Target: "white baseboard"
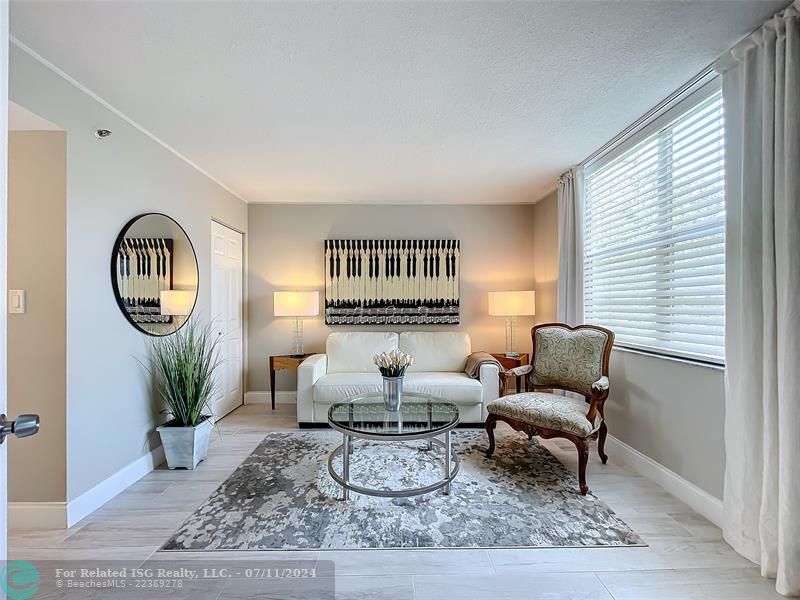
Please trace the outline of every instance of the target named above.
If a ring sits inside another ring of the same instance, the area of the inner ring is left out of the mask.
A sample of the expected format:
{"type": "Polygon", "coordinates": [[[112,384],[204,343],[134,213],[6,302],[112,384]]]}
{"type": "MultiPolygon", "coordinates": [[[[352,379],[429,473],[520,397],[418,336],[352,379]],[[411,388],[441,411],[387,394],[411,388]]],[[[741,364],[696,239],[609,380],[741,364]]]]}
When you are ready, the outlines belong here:
{"type": "Polygon", "coordinates": [[[77,498],[69,502],[8,502],[9,529],[20,530],[64,529],[72,526],[93,512],[164,462],[164,448],[160,446],[131,463],[77,498]]]}
{"type": "Polygon", "coordinates": [[[164,462],[164,451],[162,445],[158,447],[131,463],[67,504],[66,517],[67,527],[70,527],[96,510],[164,462]]]}
{"type": "MultiPolygon", "coordinates": [[[[249,391],[245,393],[244,400],[245,404],[260,404],[264,403],[269,404],[271,403],[271,395],[269,391],[249,391]]],[[[276,391],[276,404],[296,404],[296,391],[276,391]]]]}
{"type": "Polygon", "coordinates": [[[8,526],[10,530],[26,530],[63,529],[67,528],[67,502],[8,502],[8,526]]]}
{"type": "Polygon", "coordinates": [[[723,506],[722,501],[688,481],[669,469],[625,443],[614,437],[609,435],[606,442],[606,453],[612,453],[641,475],[657,483],[672,495],[689,505],[695,511],[719,527],[722,527],[723,515],[723,506]]]}

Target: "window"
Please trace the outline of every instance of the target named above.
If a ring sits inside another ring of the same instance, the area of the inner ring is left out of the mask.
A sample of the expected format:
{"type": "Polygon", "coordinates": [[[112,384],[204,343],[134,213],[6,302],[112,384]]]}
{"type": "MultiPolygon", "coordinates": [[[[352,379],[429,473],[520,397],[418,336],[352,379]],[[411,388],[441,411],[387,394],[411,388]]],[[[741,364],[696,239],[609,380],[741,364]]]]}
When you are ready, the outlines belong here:
{"type": "Polygon", "coordinates": [[[724,228],[724,121],[722,95],[717,84],[694,94],[651,125],[623,148],[618,148],[586,167],[584,201],[585,234],[584,243],[585,321],[604,325],[615,331],[617,345],[651,352],[717,363],[724,362],[724,228]]]}

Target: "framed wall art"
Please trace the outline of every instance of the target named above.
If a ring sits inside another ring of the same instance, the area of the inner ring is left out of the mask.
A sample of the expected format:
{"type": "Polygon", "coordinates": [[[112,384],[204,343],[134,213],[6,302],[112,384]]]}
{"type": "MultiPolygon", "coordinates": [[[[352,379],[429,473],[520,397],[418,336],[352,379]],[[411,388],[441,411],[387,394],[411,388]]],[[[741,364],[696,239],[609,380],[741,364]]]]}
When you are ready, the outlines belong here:
{"type": "Polygon", "coordinates": [[[439,324],[459,324],[459,309],[460,241],[443,239],[427,240],[337,240],[325,240],[324,254],[325,266],[325,322],[329,325],[439,324]]]}

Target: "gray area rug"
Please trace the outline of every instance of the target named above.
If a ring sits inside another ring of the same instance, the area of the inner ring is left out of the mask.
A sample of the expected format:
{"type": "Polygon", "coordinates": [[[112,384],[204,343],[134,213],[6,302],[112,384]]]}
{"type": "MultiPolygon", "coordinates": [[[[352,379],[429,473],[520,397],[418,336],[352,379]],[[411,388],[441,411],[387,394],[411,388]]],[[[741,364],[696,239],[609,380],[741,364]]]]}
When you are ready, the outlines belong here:
{"type": "MultiPolygon", "coordinates": [[[[482,430],[454,430],[452,443],[461,460],[461,470],[453,483],[451,496],[435,492],[411,498],[387,499],[351,493],[349,502],[340,501],[341,489],[327,474],[328,453],[341,442],[341,436],[330,429],[269,434],[225,482],[183,523],[162,550],[275,550],[300,549],[556,547],[643,545],[642,539],[594,495],[580,496],[576,476],[534,440],[529,442],[524,435],[498,432],[497,451],[492,459],[485,458],[486,436],[482,430]]],[[[356,440],[350,468],[351,481],[373,487],[413,487],[441,479],[442,457],[439,450],[428,451],[426,442],[376,442],[356,440]]]]}

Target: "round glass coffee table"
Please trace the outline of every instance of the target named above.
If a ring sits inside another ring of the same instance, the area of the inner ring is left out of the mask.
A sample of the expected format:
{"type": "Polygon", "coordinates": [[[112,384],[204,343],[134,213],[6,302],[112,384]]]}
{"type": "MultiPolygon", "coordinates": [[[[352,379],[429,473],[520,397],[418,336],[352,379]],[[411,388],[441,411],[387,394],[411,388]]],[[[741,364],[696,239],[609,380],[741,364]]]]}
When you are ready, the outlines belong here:
{"type": "Polygon", "coordinates": [[[457,455],[451,449],[451,432],[459,422],[459,411],[455,404],[424,394],[405,392],[399,411],[387,411],[384,406],[382,393],[376,393],[359,396],[345,402],[332,404],[328,412],[328,424],[343,435],[343,443],[332,451],[328,460],[328,469],[331,476],[343,489],[343,500],[349,499],[349,491],[380,497],[409,497],[443,489],[445,494],[450,494],[451,483],[459,471],[460,463],[457,455]],[[350,481],[350,455],[354,451],[352,438],[392,442],[396,441],[427,440],[429,450],[435,446],[443,450],[444,458],[443,478],[433,483],[419,487],[396,490],[376,489],[355,484],[350,481]],[[338,473],[334,468],[333,461],[336,456],[342,456],[342,472],[338,473]]]}

